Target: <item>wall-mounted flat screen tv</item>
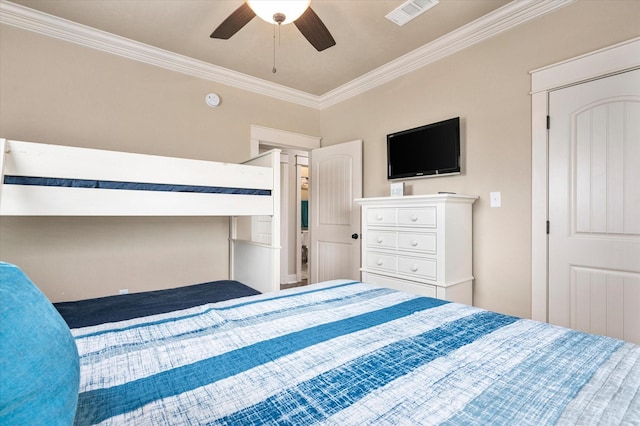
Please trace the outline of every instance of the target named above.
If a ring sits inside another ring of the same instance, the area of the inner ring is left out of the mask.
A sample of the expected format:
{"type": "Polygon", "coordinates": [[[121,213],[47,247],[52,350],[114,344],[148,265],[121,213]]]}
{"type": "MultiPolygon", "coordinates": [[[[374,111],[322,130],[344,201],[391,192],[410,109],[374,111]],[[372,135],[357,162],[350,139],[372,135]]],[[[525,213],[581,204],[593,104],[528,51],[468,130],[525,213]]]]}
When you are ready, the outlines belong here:
{"type": "Polygon", "coordinates": [[[387,179],[411,178],[459,174],[461,170],[460,163],[460,118],[454,118],[387,135],[387,179]]]}

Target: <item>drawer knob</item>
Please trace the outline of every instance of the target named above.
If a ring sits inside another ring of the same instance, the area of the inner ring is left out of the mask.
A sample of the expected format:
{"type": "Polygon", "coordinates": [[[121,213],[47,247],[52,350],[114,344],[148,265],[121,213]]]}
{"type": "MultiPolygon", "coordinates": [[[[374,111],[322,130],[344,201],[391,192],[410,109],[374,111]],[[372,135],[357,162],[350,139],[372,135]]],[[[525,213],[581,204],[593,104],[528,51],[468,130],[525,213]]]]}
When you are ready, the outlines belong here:
{"type": "Polygon", "coordinates": [[[410,218],[410,219],[412,222],[416,222],[418,219],[419,218],[415,215],[412,215],[410,218]]]}
{"type": "Polygon", "coordinates": [[[383,261],[379,259],[376,261],[376,263],[378,266],[382,266],[383,265],[383,261]]]}
{"type": "Polygon", "coordinates": [[[416,265],[412,265],[411,268],[410,268],[412,272],[417,272],[418,270],[418,266],[416,265]]]}
{"type": "Polygon", "coordinates": [[[410,244],[411,244],[412,247],[416,247],[418,245],[418,241],[416,240],[412,240],[410,244]]]}
{"type": "Polygon", "coordinates": [[[381,243],[383,242],[383,238],[382,237],[378,237],[376,241],[378,242],[376,243],[381,243]]]}
{"type": "Polygon", "coordinates": [[[381,214],[377,214],[379,215],[376,215],[376,220],[380,221],[381,219],[382,221],[383,217],[381,214]]]}

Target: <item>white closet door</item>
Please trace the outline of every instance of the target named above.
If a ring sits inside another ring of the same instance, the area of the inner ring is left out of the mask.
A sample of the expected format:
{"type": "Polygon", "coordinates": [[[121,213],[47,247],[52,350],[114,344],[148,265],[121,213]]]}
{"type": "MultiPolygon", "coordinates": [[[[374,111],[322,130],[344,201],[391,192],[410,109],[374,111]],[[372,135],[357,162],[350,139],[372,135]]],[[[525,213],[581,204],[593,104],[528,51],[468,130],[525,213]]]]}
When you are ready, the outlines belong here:
{"type": "Polygon", "coordinates": [[[549,167],[549,319],[551,323],[640,343],[640,69],[555,91],[550,94],[549,167]]]}

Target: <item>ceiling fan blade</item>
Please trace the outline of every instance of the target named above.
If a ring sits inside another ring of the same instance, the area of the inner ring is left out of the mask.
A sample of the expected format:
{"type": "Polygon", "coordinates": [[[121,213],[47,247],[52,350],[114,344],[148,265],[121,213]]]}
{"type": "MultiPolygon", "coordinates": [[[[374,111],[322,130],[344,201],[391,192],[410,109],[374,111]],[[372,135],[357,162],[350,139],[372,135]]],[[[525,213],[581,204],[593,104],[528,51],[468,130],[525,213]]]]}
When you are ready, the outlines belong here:
{"type": "Polygon", "coordinates": [[[299,30],[303,35],[318,51],[322,51],[337,44],[334,39],[324,24],[315,12],[309,7],[294,23],[299,30]]]}
{"type": "Polygon", "coordinates": [[[214,31],[210,36],[211,38],[228,39],[237,32],[255,17],[255,12],[250,8],[246,2],[245,2],[223,21],[214,31]]]}

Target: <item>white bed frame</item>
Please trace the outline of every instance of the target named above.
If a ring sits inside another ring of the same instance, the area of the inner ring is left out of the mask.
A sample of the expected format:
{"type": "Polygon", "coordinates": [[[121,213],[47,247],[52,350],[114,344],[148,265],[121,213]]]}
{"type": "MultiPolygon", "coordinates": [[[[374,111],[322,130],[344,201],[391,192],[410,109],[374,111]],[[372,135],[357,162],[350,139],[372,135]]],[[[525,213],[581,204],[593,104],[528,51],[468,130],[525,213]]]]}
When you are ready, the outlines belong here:
{"type": "MultiPolygon", "coordinates": [[[[254,238],[238,239],[238,235],[257,235],[251,231],[238,232],[239,222],[232,218],[230,234],[230,278],[240,281],[262,292],[279,290],[280,248],[280,150],[272,150],[242,164],[233,164],[73,147],[0,139],[0,216],[256,216],[267,219],[269,238],[260,241],[254,238]],[[95,180],[271,190],[271,195],[246,195],[150,191],[16,185],[4,184],[4,175],[95,180]]],[[[257,224],[259,220],[252,220],[250,224],[257,224]]]]}

